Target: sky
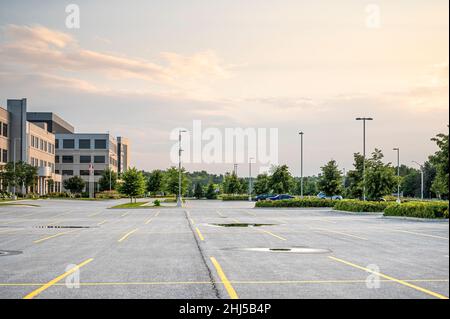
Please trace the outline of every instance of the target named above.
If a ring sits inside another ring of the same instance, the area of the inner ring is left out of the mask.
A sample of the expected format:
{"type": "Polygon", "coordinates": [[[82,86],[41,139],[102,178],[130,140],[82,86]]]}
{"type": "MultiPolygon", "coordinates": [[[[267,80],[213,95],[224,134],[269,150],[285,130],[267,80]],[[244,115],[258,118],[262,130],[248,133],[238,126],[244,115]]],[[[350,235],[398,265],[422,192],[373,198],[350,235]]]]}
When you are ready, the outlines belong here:
{"type": "MultiPolygon", "coordinates": [[[[76,127],[77,132],[106,132],[131,139],[131,165],[144,170],[163,169],[175,164],[171,160],[171,152],[177,142],[170,138],[176,128],[187,128],[185,140],[192,139],[193,121],[201,121],[203,128],[211,128],[223,135],[226,128],[260,129],[278,128],[277,156],[279,164],[287,164],[295,176],[300,174],[300,131],[304,132],[304,175],[317,174],[327,161],[334,159],[342,169],[352,169],[353,153],[362,151],[362,124],[354,119],[362,115],[375,118],[367,126],[367,154],[377,147],[383,150],[387,162],[396,162],[396,154],[391,148],[400,147],[402,163],[413,166],[412,161],[424,162],[437,148],[429,139],[441,132],[448,132],[449,93],[448,89],[449,5],[448,0],[346,1],[257,0],[237,1],[228,0],[100,1],[0,1],[0,106],[6,107],[6,99],[27,97],[30,111],[52,111],[76,127]],[[65,12],[70,3],[79,7],[79,29],[65,23],[74,11],[65,12]]],[[[233,170],[233,162],[189,163],[185,142],[185,167],[190,171],[204,169],[217,174],[233,170]]],[[[247,155],[238,164],[239,175],[248,175],[247,155]]],[[[254,173],[266,166],[257,155],[254,173]]]]}

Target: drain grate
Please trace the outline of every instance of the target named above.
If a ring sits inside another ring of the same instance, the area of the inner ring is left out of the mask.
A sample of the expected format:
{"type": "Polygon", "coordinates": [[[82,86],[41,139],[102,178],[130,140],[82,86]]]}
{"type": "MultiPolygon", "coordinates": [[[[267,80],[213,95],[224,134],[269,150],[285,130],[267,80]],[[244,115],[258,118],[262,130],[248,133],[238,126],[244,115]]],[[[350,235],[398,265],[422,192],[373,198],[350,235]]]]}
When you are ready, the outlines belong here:
{"type": "Polygon", "coordinates": [[[17,255],[23,253],[20,251],[12,251],[0,250],[0,257],[5,256],[13,255],[17,255]]]}
{"type": "Polygon", "coordinates": [[[53,225],[46,225],[44,226],[36,226],[33,228],[38,228],[55,229],[76,229],[89,228],[93,228],[90,226],[71,226],[53,225]]]}
{"type": "Polygon", "coordinates": [[[253,248],[232,248],[227,250],[231,250],[244,251],[261,252],[284,253],[307,254],[320,254],[331,253],[331,250],[327,249],[314,248],[304,247],[279,248],[275,248],[265,247],[263,248],[259,247],[255,247],[253,248]]]}
{"type": "Polygon", "coordinates": [[[219,224],[209,224],[213,226],[226,227],[256,227],[269,226],[273,226],[277,224],[269,224],[251,223],[226,223],[222,224],[218,223],[219,224]]]}

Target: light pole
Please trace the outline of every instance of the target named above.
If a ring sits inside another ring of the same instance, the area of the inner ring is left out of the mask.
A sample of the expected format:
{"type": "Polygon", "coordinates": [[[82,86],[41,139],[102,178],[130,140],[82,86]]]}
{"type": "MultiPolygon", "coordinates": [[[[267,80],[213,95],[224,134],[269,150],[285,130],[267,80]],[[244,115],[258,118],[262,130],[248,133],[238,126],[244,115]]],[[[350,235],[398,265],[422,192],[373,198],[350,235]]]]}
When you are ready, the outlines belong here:
{"type": "Polygon", "coordinates": [[[182,171],[181,163],[181,159],[182,151],[183,151],[181,147],[181,134],[188,131],[184,130],[179,130],[179,175],[178,192],[177,207],[182,207],[182,174],[181,169],[182,171]]]}
{"type": "Polygon", "coordinates": [[[421,177],[421,200],[425,199],[424,198],[424,166],[415,161],[411,161],[416,164],[420,167],[421,177]]]}
{"type": "Polygon", "coordinates": [[[397,203],[399,203],[401,202],[400,197],[400,148],[396,147],[398,148],[393,148],[393,150],[397,152],[397,175],[398,179],[397,194],[397,203]]]}
{"type": "Polygon", "coordinates": [[[252,191],[253,193],[252,186],[252,172],[251,168],[252,160],[255,158],[251,157],[249,159],[249,201],[252,201],[252,191]]]}
{"type": "Polygon", "coordinates": [[[363,201],[366,201],[366,175],[365,171],[366,165],[366,121],[372,121],[373,119],[374,118],[364,117],[359,117],[355,119],[358,121],[363,121],[363,201]]]}
{"type": "Polygon", "coordinates": [[[16,190],[16,142],[17,140],[21,140],[23,138],[14,138],[13,141],[13,173],[14,177],[13,192],[13,200],[15,200],[17,199],[16,190]]]}
{"type": "Polygon", "coordinates": [[[304,194],[303,188],[304,184],[303,186],[303,138],[304,132],[299,132],[299,134],[301,138],[301,156],[300,179],[300,194],[302,199],[304,194]]]}

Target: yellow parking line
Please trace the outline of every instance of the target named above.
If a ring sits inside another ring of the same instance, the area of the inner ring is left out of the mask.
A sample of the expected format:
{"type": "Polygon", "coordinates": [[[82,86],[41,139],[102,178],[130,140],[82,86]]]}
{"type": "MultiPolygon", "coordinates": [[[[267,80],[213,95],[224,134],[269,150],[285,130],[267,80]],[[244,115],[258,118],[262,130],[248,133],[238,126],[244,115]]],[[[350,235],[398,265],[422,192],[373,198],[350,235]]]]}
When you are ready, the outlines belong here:
{"type": "Polygon", "coordinates": [[[68,276],[77,271],[82,267],[89,263],[94,259],[91,258],[77,265],[69,270],[63,274],[50,281],[41,287],[35,290],[24,297],[23,299],[31,299],[35,297],[41,293],[57,283],[68,276]]]}
{"type": "Polygon", "coordinates": [[[240,223],[240,221],[236,219],[231,218],[233,219],[232,220],[236,223],[240,223]]]}
{"type": "Polygon", "coordinates": [[[22,229],[8,229],[6,230],[0,230],[0,234],[5,233],[17,231],[22,229]]]}
{"type": "Polygon", "coordinates": [[[80,231],[77,229],[75,230],[74,230],[63,232],[58,233],[54,235],[49,236],[38,240],[36,240],[32,243],[38,244],[36,243],[40,243],[47,240],[57,237],[67,234],[77,231],[80,231]]]}
{"type": "Polygon", "coordinates": [[[98,223],[97,225],[99,226],[104,224],[108,221],[106,220],[103,221],[98,223]]]}
{"type": "Polygon", "coordinates": [[[94,213],[90,215],[87,216],[89,217],[93,217],[98,215],[102,213],[103,212],[96,212],[98,213],[94,213]]]}
{"type": "Polygon", "coordinates": [[[351,237],[366,241],[369,239],[365,238],[350,234],[337,231],[335,231],[327,229],[317,228],[313,228],[313,229],[325,232],[333,233],[349,237],[351,237]]]}
{"type": "Polygon", "coordinates": [[[139,230],[137,229],[135,229],[127,233],[118,240],[118,242],[121,242],[127,239],[129,236],[139,230]]]}
{"type": "Polygon", "coordinates": [[[330,256],[329,257],[329,258],[336,261],[350,266],[370,273],[374,274],[378,276],[392,281],[411,288],[424,293],[435,297],[441,299],[448,299],[448,297],[432,291],[412,284],[407,282],[403,280],[397,279],[393,277],[372,270],[355,264],[341,259],[330,256]]]}
{"type": "Polygon", "coordinates": [[[145,223],[146,225],[150,223],[152,220],[152,218],[149,218],[149,219],[145,221],[145,223]]]}
{"type": "Polygon", "coordinates": [[[51,223],[46,225],[47,226],[53,226],[58,224],[62,222],[61,220],[56,220],[58,221],[55,221],[51,223]]]}
{"type": "Polygon", "coordinates": [[[156,212],[154,217],[158,217],[160,213],[160,211],[158,211],[156,212]]]}
{"type": "Polygon", "coordinates": [[[218,211],[215,212],[221,217],[225,217],[223,214],[218,211]]]}
{"type": "Polygon", "coordinates": [[[252,212],[246,211],[247,214],[251,216],[256,217],[257,215],[256,214],[252,212]]]}
{"type": "Polygon", "coordinates": [[[231,284],[223,271],[221,266],[220,265],[214,257],[210,257],[210,259],[214,266],[220,279],[223,283],[225,288],[228,293],[230,298],[233,299],[239,299],[239,298],[236,292],[231,284]]]}
{"type": "Polygon", "coordinates": [[[286,241],[287,239],[277,235],[271,232],[266,230],[258,229],[258,231],[268,234],[281,240],[286,241]]]}
{"type": "Polygon", "coordinates": [[[396,230],[394,231],[401,232],[411,234],[427,237],[436,238],[438,239],[449,240],[449,238],[438,236],[426,234],[414,232],[402,230],[396,230]]]}
{"type": "Polygon", "coordinates": [[[123,213],[121,216],[121,217],[125,217],[125,216],[129,215],[129,212],[125,212],[127,213],[123,213]]]}
{"type": "Polygon", "coordinates": [[[195,223],[193,219],[191,217],[190,219],[191,222],[194,226],[195,223]]]}
{"type": "Polygon", "coordinates": [[[204,238],[200,231],[198,227],[196,227],[196,231],[198,235],[198,236],[202,242],[203,240],[204,242],[204,238]]]}

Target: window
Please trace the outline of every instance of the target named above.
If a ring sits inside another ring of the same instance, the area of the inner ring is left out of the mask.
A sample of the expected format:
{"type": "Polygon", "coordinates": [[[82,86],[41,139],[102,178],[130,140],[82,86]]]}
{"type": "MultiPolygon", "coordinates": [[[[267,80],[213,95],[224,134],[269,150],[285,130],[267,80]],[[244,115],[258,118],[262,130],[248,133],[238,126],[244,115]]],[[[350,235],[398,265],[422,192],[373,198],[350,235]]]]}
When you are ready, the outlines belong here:
{"type": "Polygon", "coordinates": [[[96,139],[95,142],[95,149],[106,149],[106,140],[100,139],[96,139]]]}
{"type": "Polygon", "coordinates": [[[74,161],[74,157],[72,156],[67,155],[63,155],[62,158],[62,163],[73,163],[74,161]]]}
{"type": "Polygon", "coordinates": [[[44,141],[44,151],[47,152],[48,150],[48,142],[46,141],[44,141]]]}
{"type": "Polygon", "coordinates": [[[94,175],[97,176],[101,176],[102,175],[104,171],[102,170],[94,170],[94,175]]]}
{"type": "Polygon", "coordinates": [[[8,137],[8,124],[4,123],[3,122],[2,129],[2,134],[4,137],[8,137]]]}
{"type": "Polygon", "coordinates": [[[105,163],[105,156],[94,156],[94,163],[105,163]]]}
{"type": "Polygon", "coordinates": [[[8,162],[8,151],[6,150],[2,150],[1,155],[2,155],[1,157],[1,161],[5,163],[8,162]]]}
{"type": "Polygon", "coordinates": [[[90,174],[89,170],[80,170],[80,176],[89,176],[90,174]]]}
{"type": "Polygon", "coordinates": [[[40,139],[40,150],[43,150],[44,148],[44,141],[40,139]]]}
{"type": "Polygon", "coordinates": [[[60,174],[60,170],[55,170],[55,174],[60,174]]]}
{"type": "Polygon", "coordinates": [[[72,177],[73,173],[73,170],[63,170],[62,173],[62,175],[71,175],[72,177]]]}
{"type": "Polygon", "coordinates": [[[74,149],[75,141],[74,139],[64,139],[63,142],[63,148],[66,149],[74,149]]]}
{"type": "Polygon", "coordinates": [[[87,139],[80,139],[79,142],[79,149],[90,149],[91,147],[91,140],[87,139]]]}
{"type": "Polygon", "coordinates": [[[91,163],[91,156],[87,155],[80,155],[80,163],[91,163]]]}
{"type": "Polygon", "coordinates": [[[57,138],[55,141],[56,148],[59,149],[59,141],[57,138]]]}
{"type": "Polygon", "coordinates": [[[40,160],[39,165],[40,166],[42,167],[43,165],[44,167],[43,162],[44,164],[43,160],[40,160]]]}
{"type": "Polygon", "coordinates": [[[60,157],[59,156],[55,156],[55,163],[60,163],[60,157]]]}

